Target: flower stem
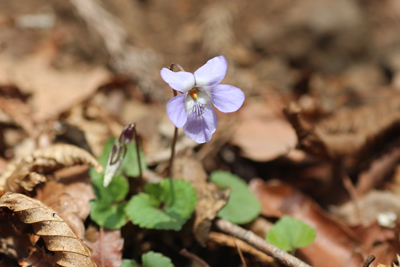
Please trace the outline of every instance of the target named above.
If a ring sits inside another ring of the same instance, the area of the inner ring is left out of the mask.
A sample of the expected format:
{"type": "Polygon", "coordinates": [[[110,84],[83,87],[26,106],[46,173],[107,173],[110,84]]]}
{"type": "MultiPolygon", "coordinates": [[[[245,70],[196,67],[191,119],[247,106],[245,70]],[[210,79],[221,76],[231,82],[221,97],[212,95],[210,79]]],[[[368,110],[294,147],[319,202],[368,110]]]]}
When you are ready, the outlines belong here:
{"type": "Polygon", "coordinates": [[[135,136],[136,148],[136,152],[138,161],[139,171],[139,177],[142,181],[143,179],[143,172],[141,164],[140,154],[140,150],[139,139],[136,129],[136,127],[133,127],[134,132],[135,136]]]}
{"type": "MultiPolygon", "coordinates": [[[[168,177],[172,178],[172,172],[173,164],[175,153],[175,149],[178,133],[178,129],[179,128],[175,127],[173,139],[171,145],[171,153],[168,170],[167,174],[167,178],[168,177]]],[[[172,72],[174,66],[176,66],[182,71],[184,71],[182,67],[178,64],[176,63],[172,63],[169,68],[172,72]]],[[[177,96],[177,91],[173,90],[173,93],[174,97],[177,96]]]]}

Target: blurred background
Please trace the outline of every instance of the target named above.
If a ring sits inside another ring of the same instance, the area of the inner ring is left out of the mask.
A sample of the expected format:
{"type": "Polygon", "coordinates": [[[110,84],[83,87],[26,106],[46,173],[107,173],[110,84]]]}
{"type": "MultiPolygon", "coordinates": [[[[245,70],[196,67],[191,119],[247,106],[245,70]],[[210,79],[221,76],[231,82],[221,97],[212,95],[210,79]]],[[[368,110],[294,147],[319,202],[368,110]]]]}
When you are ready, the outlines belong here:
{"type": "MultiPolygon", "coordinates": [[[[165,104],[173,95],[171,88],[161,79],[159,71],[173,62],[180,64],[186,71],[193,72],[214,56],[224,55],[228,62],[228,72],[223,82],[240,88],[247,94],[244,106],[234,114],[218,114],[218,128],[210,143],[200,146],[190,140],[180,131],[177,146],[178,152],[192,147],[208,172],[219,169],[229,170],[248,181],[256,176],[265,180],[280,179],[307,193],[324,208],[345,203],[355,196],[364,196],[375,188],[391,190],[397,202],[400,189],[400,172],[397,164],[400,159],[399,138],[400,126],[400,1],[396,0],[228,0],[224,1],[146,0],[0,0],[0,173],[4,171],[9,161],[31,154],[35,149],[59,142],[75,144],[99,156],[106,140],[111,136],[118,136],[125,124],[135,122],[142,141],[147,163],[154,172],[161,173],[166,169],[174,128],[166,116],[165,104]]],[[[380,258],[388,263],[394,259],[395,246],[388,239],[381,241],[380,258]]],[[[352,211],[337,208],[330,211],[349,224],[352,211]]],[[[369,252],[376,240],[372,237],[369,252]]],[[[394,210],[399,214],[400,208],[395,205],[394,210]]],[[[381,232],[373,237],[383,236],[381,232]]]]}

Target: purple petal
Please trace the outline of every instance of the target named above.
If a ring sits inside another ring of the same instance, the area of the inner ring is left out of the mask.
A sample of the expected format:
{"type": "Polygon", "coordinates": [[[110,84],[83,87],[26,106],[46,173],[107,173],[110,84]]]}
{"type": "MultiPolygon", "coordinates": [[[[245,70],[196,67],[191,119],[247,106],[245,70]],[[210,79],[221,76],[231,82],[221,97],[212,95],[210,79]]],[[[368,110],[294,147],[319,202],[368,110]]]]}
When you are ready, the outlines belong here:
{"type": "Polygon", "coordinates": [[[211,59],[207,61],[207,63],[194,72],[194,74],[196,82],[196,87],[212,86],[217,84],[222,81],[225,76],[227,69],[227,62],[224,56],[219,56],[211,59]]]}
{"type": "Polygon", "coordinates": [[[187,122],[184,127],[184,131],[187,136],[192,139],[198,143],[202,143],[209,142],[211,139],[212,135],[215,131],[217,126],[217,118],[215,113],[211,104],[208,104],[206,107],[202,116],[197,116],[195,112],[188,111],[188,117],[187,122]]]}
{"type": "Polygon", "coordinates": [[[185,104],[186,94],[182,94],[174,97],[167,103],[167,113],[170,120],[177,128],[183,127],[185,124],[187,120],[187,114],[185,110],[185,104]]]}
{"type": "Polygon", "coordinates": [[[194,75],[191,73],[183,71],[175,72],[172,71],[166,68],[163,68],[160,73],[164,81],[169,84],[169,86],[173,88],[175,90],[185,93],[187,92],[194,87],[195,83],[194,75]]]}
{"type": "Polygon", "coordinates": [[[212,103],[216,108],[222,112],[227,113],[234,112],[238,110],[242,105],[244,103],[245,97],[244,93],[238,88],[230,85],[220,84],[221,85],[216,85],[212,87],[207,90],[211,98],[212,103]]]}

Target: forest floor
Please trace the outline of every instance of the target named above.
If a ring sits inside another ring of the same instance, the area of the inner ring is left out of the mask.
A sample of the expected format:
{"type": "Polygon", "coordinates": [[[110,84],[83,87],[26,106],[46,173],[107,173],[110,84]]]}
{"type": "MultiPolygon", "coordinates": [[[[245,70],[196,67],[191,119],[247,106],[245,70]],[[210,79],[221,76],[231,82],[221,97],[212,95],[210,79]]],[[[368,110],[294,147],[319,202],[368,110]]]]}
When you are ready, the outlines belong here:
{"type": "Polygon", "coordinates": [[[144,255],[152,250],[169,258],[174,266],[294,266],[257,246],[224,224],[230,221],[264,239],[275,223],[284,216],[290,216],[306,223],[315,230],[316,237],[310,245],[291,250],[287,257],[317,267],[361,267],[371,253],[377,258],[369,266],[392,265],[400,248],[400,2],[396,0],[369,1],[365,0],[220,0],[216,1],[154,0],[31,0],[0,0],[0,196],[0,266],[99,266],[104,267],[135,266],[133,260],[144,267],[173,265],[153,264],[144,255]],[[228,69],[223,83],[240,88],[246,96],[243,106],[235,113],[223,113],[216,110],[219,125],[210,142],[201,145],[187,137],[182,129],[178,130],[173,163],[171,168],[171,145],[174,141],[174,126],[167,117],[166,104],[173,96],[173,90],[160,77],[160,70],[174,62],[193,73],[210,59],[221,55],[227,59],[228,69]],[[129,148],[111,189],[102,188],[103,175],[94,172],[105,168],[113,137],[118,138],[126,125],[134,122],[141,150],[142,170],[138,168],[136,151],[129,148]],[[148,225],[146,211],[132,210],[135,197],[150,196],[161,202],[153,207],[177,220],[184,218],[180,226],[148,225]],[[176,192],[176,200],[163,195],[172,185],[181,186],[187,182],[191,186],[176,192]],[[176,207],[192,204],[193,208],[181,218],[170,212],[183,212],[176,207]],[[220,211],[230,201],[231,215],[220,211]],[[244,191],[248,194],[241,201],[234,195],[244,191]],[[186,193],[194,189],[193,204],[186,193]],[[103,214],[98,205],[106,198],[103,214]]]}

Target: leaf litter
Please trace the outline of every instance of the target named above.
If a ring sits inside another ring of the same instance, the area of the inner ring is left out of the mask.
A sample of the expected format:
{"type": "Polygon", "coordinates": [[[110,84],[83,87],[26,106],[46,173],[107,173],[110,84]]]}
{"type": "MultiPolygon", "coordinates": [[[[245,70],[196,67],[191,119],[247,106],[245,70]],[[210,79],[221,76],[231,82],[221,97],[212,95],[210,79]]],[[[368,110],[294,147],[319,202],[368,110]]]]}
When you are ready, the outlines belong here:
{"type": "Polygon", "coordinates": [[[91,265],[88,251],[78,240],[91,243],[93,261],[102,266],[151,262],[154,258],[179,266],[188,266],[196,261],[178,254],[183,248],[213,266],[277,266],[282,265],[254,247],[219,232],[214,222],[222,208],[235,199],[233,189],[223,191],[210,181],[210,173],[227,170],[249,185],[262,205],[261,213],[252,223],[241,225],[262,237],[279,218],[290,215],[312,226],[317,232],[316,240],[310,245],[295,252],[296,257],[314,266],[361,266],[370,252],[377,258],[372,264],[392,265],[399,250],[398,164],[399,160],[399,54],[398,16],[400,9],[396,1],[358,2],[325,0],[317,3],[313,1],[235,1],[228,7],[222,0],[215,3],[173,2],[167,5],[161,1],[60,1],[37,0],[29,2],[0,2],[0,192],[1,196],[0,224],[5,227],[0,233],[0,266],[53,266],[54,257],[62,261],[73,260],[67,252],[49,252],[73,241],[91,265]],[[213,56],[225,55],[229,66],[224,83],[237,86],[247,94],[244,106],[236,115],[217,113],[219,126],[210,143],[198,147],[179,131],[172,178],[186,180],[194,187],[198,200],[192,217],[176,232],[139,228],[123,215],[119,229],[112,231],[96,226],[97,214],[91,204],[105,197],[93,194],[100,183],[89,179],[88,165],[100,167],[95,158],[99,157],[107,139],[118,136],[125,125],[136,122],[146,164],[142,180],[135,174],[122,173],[124,189],[119,198],[113,198],[106,204],[122,207],[148,184],[161,182],[168,170],[173,128],[165,115],[165,104],[173,95],[159,77],[159,69],[177,61],[191,72],[213,56]],[[68,233],[74,233],[66,244],[64,236],[45,236],[35,225],[47,225],[44,230],[60,230],[46,221],[27,223],[17,218],[28,211],[17,211],[13,203],[3,204],[4,196],[13,196],[18,201],[38,205],[29,212],[31,218],[56,214],[68,233]],[[38,26],[39,18],[52,18],[45,27],[38,26]],[[104,254],[104,246],[112,246],[112,252],[104,254]],[[243,263],[237,250],[243,251],[243,263]],[[28,26],[24,18],[33,19],[28,26]]]}

